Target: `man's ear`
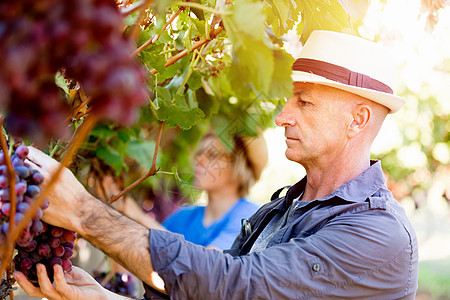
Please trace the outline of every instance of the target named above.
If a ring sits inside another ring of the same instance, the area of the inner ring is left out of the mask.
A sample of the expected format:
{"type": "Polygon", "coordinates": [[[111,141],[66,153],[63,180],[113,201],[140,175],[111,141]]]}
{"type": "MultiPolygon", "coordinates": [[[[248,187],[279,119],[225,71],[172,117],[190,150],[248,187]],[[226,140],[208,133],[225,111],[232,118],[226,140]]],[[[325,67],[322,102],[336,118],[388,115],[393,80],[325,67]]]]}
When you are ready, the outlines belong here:
{"type": "Polygon", "coordinates": [[[349,126],[347,134],[348,138],[350,139],[355,137],[366,128],[370,119],[372,115],[372,110],[369,105],[364,104],[360,104],[354,109],[353,114],[353,119],[349,126]]]}

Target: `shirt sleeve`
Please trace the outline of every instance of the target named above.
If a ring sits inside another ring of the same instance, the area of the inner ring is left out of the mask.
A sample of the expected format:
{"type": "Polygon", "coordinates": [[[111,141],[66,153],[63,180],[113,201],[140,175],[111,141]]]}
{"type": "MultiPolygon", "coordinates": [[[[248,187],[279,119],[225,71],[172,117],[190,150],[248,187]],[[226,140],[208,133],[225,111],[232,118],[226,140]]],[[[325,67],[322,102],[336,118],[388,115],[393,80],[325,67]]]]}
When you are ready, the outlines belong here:
{"type": "Polygon", "coordinates": [[[414,236],[409,235],[402,224],[394,216],[382,211],[372,211],[367,213],[353,214],[336,217],[316,233],[305,237],[292,238],[289,242],[276,245],[257,253],[235,257],[212,249],[208,249],[185,241],[181,235],[155,230],[150,230],[150,250],[153,267],[165,281],[167,291],[172,299],[299,299],[325,296],[357,299],[364,298],[384,298],[387,294],[391,298],[414,299],[416,287],[411,285],[411,277],[416,276],[417,271],[412,267],[417,260],[416,243],[414,236]]]}

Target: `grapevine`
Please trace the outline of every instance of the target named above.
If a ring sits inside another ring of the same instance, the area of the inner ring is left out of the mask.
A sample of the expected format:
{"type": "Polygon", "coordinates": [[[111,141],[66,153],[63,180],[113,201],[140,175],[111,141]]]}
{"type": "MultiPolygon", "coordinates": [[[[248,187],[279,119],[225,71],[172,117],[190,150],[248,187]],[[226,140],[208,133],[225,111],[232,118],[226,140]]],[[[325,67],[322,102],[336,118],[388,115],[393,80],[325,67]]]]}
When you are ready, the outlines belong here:
{"type": "Polygon", "coordinates": [[[145,74],[135,60],[130,59],[131,41],[122,35],[122,17],[114,2],[110,0],[101,1],[87,0],[81,1],[45,0],[39,1],[24,0],[10,2],[0,1],[0,55],[4,60],[4,66],[0,71],[0,104],[6,108],[6,122],[9,130],[13,135],[31,137],[36,142],[45,142],[51,137],[61,137],[67,134],[67,126],[53,126],[57,124],[64,124],[68,111],[68,106],[61,98],[61,91],[55,82],[55,76],[59,70],[65,77],[80,82],[84,92],[91,97],[92,111],[101,118],[112,120],[128,125],[136,119],[137,109],[147,101],[147,93],[144,83],[146,78],[145,74]]]}

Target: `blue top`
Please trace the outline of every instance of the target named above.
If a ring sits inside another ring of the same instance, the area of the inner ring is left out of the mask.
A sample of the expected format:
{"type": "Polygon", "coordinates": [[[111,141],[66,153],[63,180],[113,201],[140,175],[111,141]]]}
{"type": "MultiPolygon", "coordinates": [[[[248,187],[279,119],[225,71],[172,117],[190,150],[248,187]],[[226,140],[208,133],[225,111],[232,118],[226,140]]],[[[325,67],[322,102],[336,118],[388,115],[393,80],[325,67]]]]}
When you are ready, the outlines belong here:
{"type": "MultiPolygon", "coordinates": [[[[317,299],[414,299],[418,284],[418,247],[416,235],[403,209],[387,189],[380,163],[375,161],[364,173],[339,187],[329,195],[292,208],[285,224],[273,236],[265,248],[260,251],[250,252],[253,243],[274,217],[284,216],[293,202],[305,189],[307,177],[290,188],[285,197],[278,198],[266,204],[249,219],[253,232],[246,234],[241,233],[230,250],[224,253],[206,249],[185,241],[182,236],[174,233],[149,229],[149,248],[153,268],[163,279],[171,299],[317,299]]],[[[147,288],[146,300],[151,294],[147,288]]]]}
{"type": "Polygon", "coordinates": [[[231,208],[231,209],[214,222],[207,227],[203,226],[203,221],[205,210],[205,206],[188,206],[182,207],[167,217],[162,224],[165,228],[172,232],[183,234],[186,240],[199,245],[206,246],[213,246],[220,249],[229,249],[240,232],[242,218],[248,218],[256,212],[259,207],[255,204],[241,197],[231,208]]]}

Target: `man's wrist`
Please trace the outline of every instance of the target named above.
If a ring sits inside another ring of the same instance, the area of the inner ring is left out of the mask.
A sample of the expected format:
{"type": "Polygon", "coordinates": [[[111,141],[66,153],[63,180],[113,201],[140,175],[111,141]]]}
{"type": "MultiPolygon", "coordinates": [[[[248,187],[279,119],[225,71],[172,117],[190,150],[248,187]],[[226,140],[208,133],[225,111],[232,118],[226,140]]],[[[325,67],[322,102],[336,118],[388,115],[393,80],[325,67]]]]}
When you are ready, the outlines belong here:
{"type": "Polygon", "coordinates": [[[86,192],[86,194],[81,197],[78,202],[80,204],[78,209],[76,213],[77,217],[72,220],[72,224],[76,232],[82,236],[86,236],[89,235],[88,227],[86,226],[87,222],[91,221],[93,214],[99,213],[107,208],[107,205],[103,203],[99,200],[93,196],[86,192]]]}

